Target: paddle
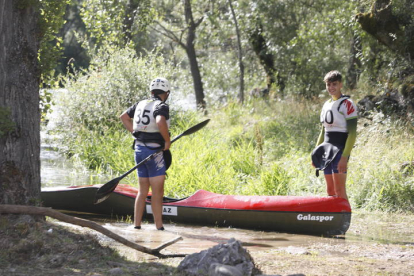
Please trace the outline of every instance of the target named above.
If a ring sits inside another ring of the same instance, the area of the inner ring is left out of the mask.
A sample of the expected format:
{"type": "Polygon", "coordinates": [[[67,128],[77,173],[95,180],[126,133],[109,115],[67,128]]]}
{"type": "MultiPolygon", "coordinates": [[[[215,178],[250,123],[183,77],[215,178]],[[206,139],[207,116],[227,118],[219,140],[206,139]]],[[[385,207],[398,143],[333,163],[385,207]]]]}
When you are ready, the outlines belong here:
{"type": "MultiPolygon", "coordinates": [[[[98,204],[106,200],[115,189],[119,183],[121,179],[122,179],[128,175],[137,168],[144,163],[163,150],[164,149],[160,149],[160,150],[150,155],[140,162],[135,166],[131,169],[122,175],[108,182],[98,189],[98,191],[96,192],[94,204],[98,204]]],[[[171,142],[172,143],[184,136],[192,134],[196,132],[205,126],[211,120],[209,119],[206,120],[188,129],[179,135],[174,138],[171,142]]]]}

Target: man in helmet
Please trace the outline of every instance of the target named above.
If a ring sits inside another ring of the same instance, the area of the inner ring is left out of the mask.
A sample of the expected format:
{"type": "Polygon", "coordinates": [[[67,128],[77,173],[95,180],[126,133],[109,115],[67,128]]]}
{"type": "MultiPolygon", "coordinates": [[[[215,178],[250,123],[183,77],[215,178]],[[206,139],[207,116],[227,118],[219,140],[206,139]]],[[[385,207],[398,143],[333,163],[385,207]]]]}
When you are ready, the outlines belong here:
{"type": "MultiPolygon", "coordinates": [[[[169,106],[164,102],[168,99],[170,91],[170,84],[165,78],[159,77],[151,81],[149,88],[151,92],[151,98],[136,103],[121,114],[120,118],[126,129],[132,133],[135,138],[134,142],[135,160],[137,164],[150,155],[163,148],[164,152],[169,150],[171,143],[169,132],[169,106]]],[[[134,218],[134,224],[136,229],[140,229],[143,214],[145,206],[145,202],[150,186],[152,191],[151,204],[155,225],[158,230],[164,230],[162,219],[162,203],[164,191],[164,183],[167,168],[163,152],[160,152],[142,165],[138,167],[139,185],[139,192],[135,201],[134,218]]]]}

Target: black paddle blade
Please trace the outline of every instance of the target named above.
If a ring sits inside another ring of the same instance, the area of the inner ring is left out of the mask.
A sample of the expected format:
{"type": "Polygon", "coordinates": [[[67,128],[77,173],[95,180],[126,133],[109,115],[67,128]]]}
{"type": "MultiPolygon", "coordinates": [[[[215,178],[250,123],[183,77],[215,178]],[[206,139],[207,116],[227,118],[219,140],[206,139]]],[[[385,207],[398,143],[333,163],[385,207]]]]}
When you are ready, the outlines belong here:
{"type": "Polygon", "coordinates": [[[110,195],[115,189],[119,183],[120,179],[120,177],[118,177],[108,182],[98,189],[95,195],[95,199],[94,204],[98,204],[102,202],[107,199],[110,195]]]}
{"type": "Polygon", "coordinates": [[[206,119],[206,120],[188,129],[182,133],[182,136],[189,135],[196,132],[204,127],[209,123],[210,119],[206,119]]]}

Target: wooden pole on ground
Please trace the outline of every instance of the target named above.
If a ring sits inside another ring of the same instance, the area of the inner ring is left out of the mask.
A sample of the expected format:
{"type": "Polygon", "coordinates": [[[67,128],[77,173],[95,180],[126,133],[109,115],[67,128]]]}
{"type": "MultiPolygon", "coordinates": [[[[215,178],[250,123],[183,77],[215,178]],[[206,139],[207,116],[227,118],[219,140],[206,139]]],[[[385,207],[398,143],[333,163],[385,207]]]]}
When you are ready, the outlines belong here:
{"type": "Polygon", "coordinates": [[[125,245],[141,252],[153,255],[159,258],[186,257],[186,254],[164,254],[160,253],[160,251],[170,245],[182,240],[182,237],[178,237],[154,249],[148,248],[140,245],[136,243],[132,242],[113,232],[94,222],[87,220],[67,215],[49,208],[41,207],[30,206],[20,205],[0,205],[0,214],[24,214],[44,216],[48,216],[58,220],[73,224],[78,225],[82,227],[87,227],[99,232],[125,245]]]}

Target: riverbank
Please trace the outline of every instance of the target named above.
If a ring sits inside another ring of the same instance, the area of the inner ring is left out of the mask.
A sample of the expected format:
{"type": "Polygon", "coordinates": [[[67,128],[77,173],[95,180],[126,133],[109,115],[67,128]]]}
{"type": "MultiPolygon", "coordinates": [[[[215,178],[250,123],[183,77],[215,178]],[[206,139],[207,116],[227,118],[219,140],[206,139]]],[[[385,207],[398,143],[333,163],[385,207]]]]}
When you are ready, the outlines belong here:
{"type": "MultiPolygon", "coordinates": [[[[414,215],[378,214],[355,213],[351,227],[345,237],[329,238],[249,231],[245,230],[183,226],[168,224],[167,231],[155,231],[151,223],[143,225],[142,231],[134,231],[130,224],[121,222],[114,223],[102,222],[105,227],[139,244],[153,248],[177,235],[182,236],[184,240],[164,250],[169,253],[194,253],[211,247],[232,237],[237,238],[250,253],[258,266],[265,275],[307,275],[414,275],[414,231],[412,227],[414,220],[414,215]]],[[[3,218],[0,231],[0,244],[2,249],[0,265],[0,275],[156,275],[181,275],[175,270],[182,258],[160,260],[154,257],[125,247],[92,230],[77,227],[55,221],[41,222],[32,222],[28,219],[9,224],[3,218]]]]}

